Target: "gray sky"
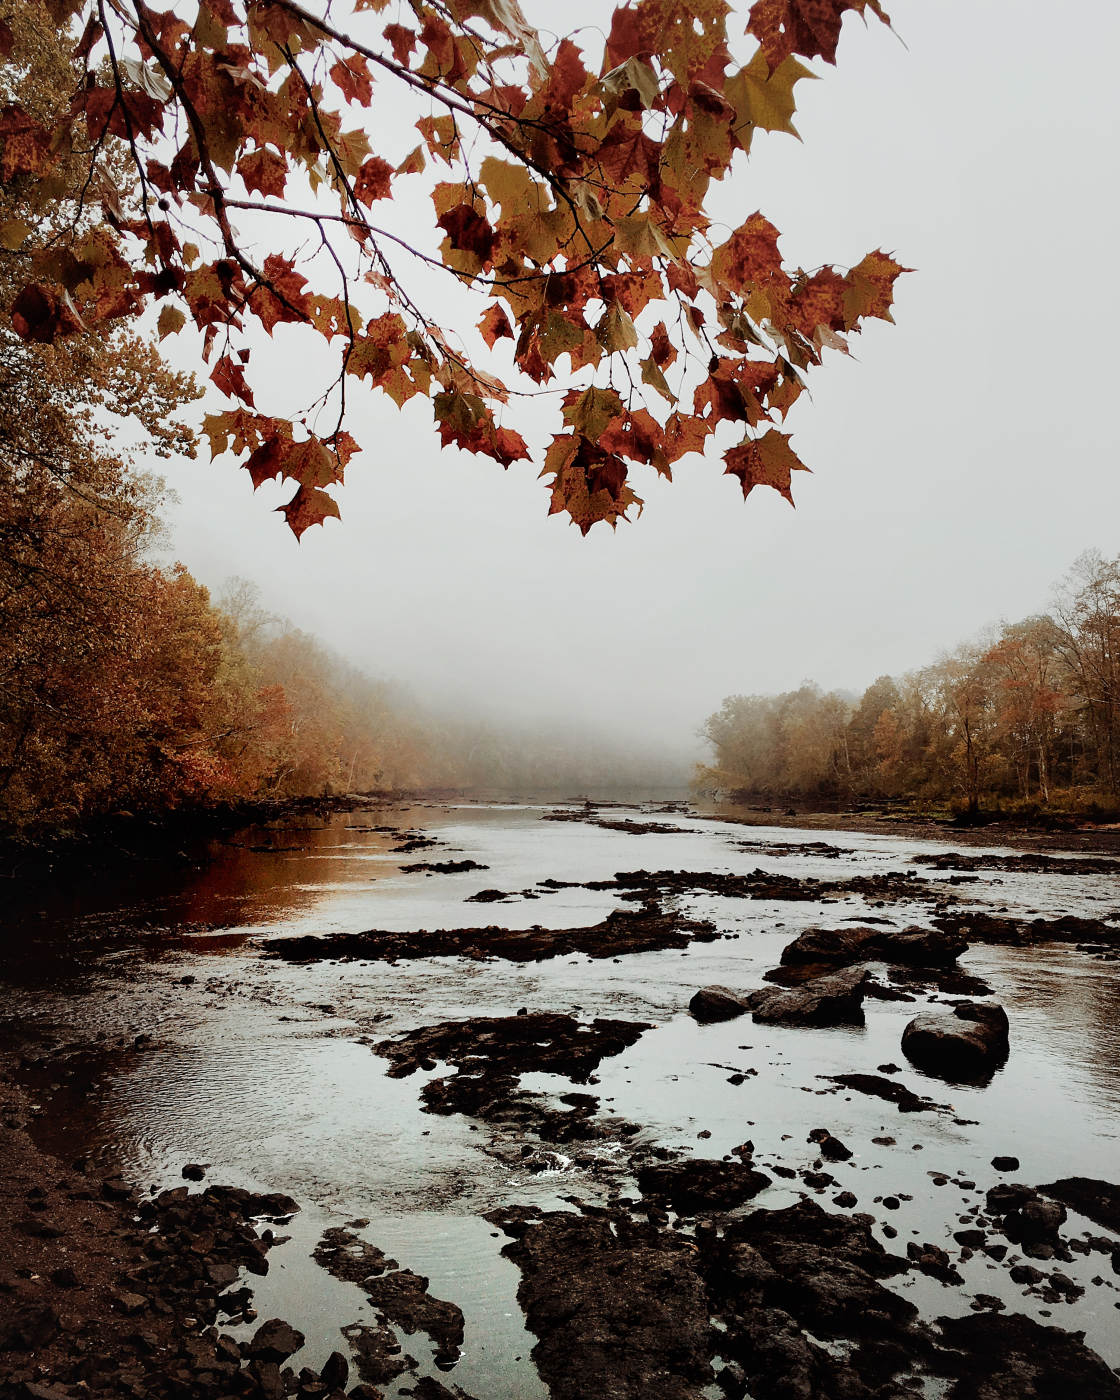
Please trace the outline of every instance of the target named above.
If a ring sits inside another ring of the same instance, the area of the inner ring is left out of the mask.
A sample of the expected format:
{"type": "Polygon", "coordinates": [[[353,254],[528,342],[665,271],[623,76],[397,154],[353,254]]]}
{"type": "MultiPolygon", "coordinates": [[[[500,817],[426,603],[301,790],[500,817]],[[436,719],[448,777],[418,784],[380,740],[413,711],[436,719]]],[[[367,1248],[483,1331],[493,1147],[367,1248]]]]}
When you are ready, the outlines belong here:
{"type": "MultiPolygon", "coordinates": [[[[566,713],[679,747],[728,693],[790,689],[808,676],[826,686],[859,690],[878,675],[915,668],[992,622],[1040,610],[1073,558],[1087,547],[1120,550],[1114,334],[1120,318],[1117,276],[1120,120],[1113,67],[1120,44],[1120,8],[1106,0],[1072,0],[1062,8],[1032,0],[892,0],[896,33],[847,17],[836,69],[818,64],[824,81],[798,85],[801,144],[786,136],[763,136],[717,203],[736,223],[758,207],[779,227],[788,264],[851,263],[880,246],[917,271],[896,284],[896,327],[875,323],[853,341],[856,359],[830,354],[786,424],[813,473],[795,481],[796,510],[761,488],[745,503],[717,460],[684,459],[671,486],[643,478],[644,517],[615,533],[597,525],[585,540],[563,517],[546,518],[547,496],[530,463],[503,471],[487,459],[439,450],[428,407],[365,396],[349,424],[367,450],[350,465],[339,522],[310,530],[298,546],[275,512],[280,488],[257,491],[228,461],[177,464],[165,474],[181,500],[170,514],[172,550],[209,586],[237,573],[258,582],[267,603],[374,673],[407,682],[421,695],[549,721],[566,713]]],[[[307,347],[278,339],[271,355],[278,406],[301,392],[307,347]]],[[[611,7],[580,0],[563,13],[605,23],[611,7]]],[[[526,4],[531,19],[556,11],[526,4]]]]}

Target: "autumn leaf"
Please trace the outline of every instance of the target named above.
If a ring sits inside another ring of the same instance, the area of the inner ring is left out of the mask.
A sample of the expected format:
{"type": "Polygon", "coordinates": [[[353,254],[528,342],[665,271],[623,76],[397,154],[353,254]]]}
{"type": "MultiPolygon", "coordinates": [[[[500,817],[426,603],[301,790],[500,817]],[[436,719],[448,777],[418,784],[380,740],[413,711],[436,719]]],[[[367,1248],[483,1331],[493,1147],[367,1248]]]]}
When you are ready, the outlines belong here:
{"type": "Polygon", "coordinates": [[[513,338],[513,332],[506,314],[501,305],[493,304],[487,311],[478,325],[478,329],[489,346],[493,347],[499,338],[513,338]]]}
{"type": "Polygon", "coordinates": [[[284,515],[288,525],[298,541],[312,525],[323,524],[329,517],[340,518],[338,503],[326,491],[301,486],[289,502],[277,508],[284,515]]]}
{"type": "Polygon", "coordinates": [[[889,27],[890,21],[878,0],[754,0],[748,22],[748,32],[758,39],[771,68],[775,69],[793,53],[808,57],[822,56],[828,63],[834,63],[844,13],[849,10],[862,14],[869,8],[889,27]]]}
{"type": "Polygon", "coordinates": [[[789,436],[772,428],[758,439],[747,439],[724,455],[725,473],[739,478],[745,500],[755,486],[763,485],[772,487],[792,505],[791,475],[794,470],[808,470],[789,446],[789,436]]]}
{"type": "Polygon", "coordinates": [[[285,190],[287,171],[287,162],[273,151],[262,147],[246,154],[239,159],[236,168],[249,191],[261,193],[267,197],[282,199],[285,190]]]}
{"type": "Polygon", "coordinates": [[[354,180],[353,187],[355,195],[363,204],[369,206],[377,200],[391,196],[391,177],[395,173],[394,169],[388,162],[377,156],[370,156],[362,164],[354,180]]]}

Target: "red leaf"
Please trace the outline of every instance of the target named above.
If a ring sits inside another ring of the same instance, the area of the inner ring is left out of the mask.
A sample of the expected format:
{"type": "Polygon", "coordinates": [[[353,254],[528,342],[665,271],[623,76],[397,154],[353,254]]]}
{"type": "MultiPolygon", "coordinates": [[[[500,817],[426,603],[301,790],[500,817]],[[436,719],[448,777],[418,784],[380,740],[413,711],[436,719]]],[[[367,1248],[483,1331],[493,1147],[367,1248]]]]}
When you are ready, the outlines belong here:
{"type": "Polygon", "coordinates": [[[298,540],[307,529],[316,524],[322,524],[329,517],[340,518],[340,512],[337,502],[323,490],[301,486],[290,502],[278,508],[285,516],[289,527],[298,540]]]}
{"type": "Polygon", "coordinates": [[[280,199],[284,195],[287,171],[287,163],[284,158],[270,150],[262,147],[246,154],[237,163],[236,169],[250,192],[256,191],[268,197],[280,199]]]}
{"type": "Polygon", "coordinates": [[[353,184],[355,196],[368,207],[376,200],[391,197],[391,178],[395,172],[393,166],[379,156],[371,156],[364,161],[353,184]]]}
{"type": "Polygon", "coordinates": [[[485,264],[491,260],[496,236],[488,222],[470,205],[463,203],[450,210],[437,220],[438,225],[447,232],[452,247],[473,253],[485,264]]]}

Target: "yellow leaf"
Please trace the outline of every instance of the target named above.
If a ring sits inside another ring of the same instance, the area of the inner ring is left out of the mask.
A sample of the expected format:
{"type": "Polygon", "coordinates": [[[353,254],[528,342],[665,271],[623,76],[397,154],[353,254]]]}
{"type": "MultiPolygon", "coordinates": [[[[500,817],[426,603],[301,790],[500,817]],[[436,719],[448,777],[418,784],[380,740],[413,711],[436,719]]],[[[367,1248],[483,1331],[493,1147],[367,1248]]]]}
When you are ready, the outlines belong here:
{"type": "Polygon", "coordinates": [[[167,335],[175,333],[181,330],[187,319],[183,311],[172,305],[168,304],[163,307],[160,313],[157,325],[158,335],[160,340],[164,339],[167,335]]]}
{"type": "Polygon", "coordinates": [[[801,139],[792,122],[795,105],[792,86],[802,78],[816,78],[815,74],[795,58],[788,57],[771,73],[761,48],[748,64],[727,81],[724,93],[736,108],[736,127],[752,126],[769,131],[785,132],[801,139]]]}
{"type": "Polygon", "coordinates": [[[13,251],[19,248],[31,232],[30,227],[21,220],[16,219],[3,223],[0,227],[0,246],[13,251]]]}
{"type": "Polygon", "coordinates": [[[641,361],[641,377],[642,381],[653,388],[671,403],[677,403],[676,397],[672,392],[662,371],[652,356],[641,361]]]}
{"type": "Polygon", "coordinates": [[[610,353],[623,352],[638,345],[638,337],[632,318],[618,302],[612,302],[595,329],[599,342],[610,353]]]}

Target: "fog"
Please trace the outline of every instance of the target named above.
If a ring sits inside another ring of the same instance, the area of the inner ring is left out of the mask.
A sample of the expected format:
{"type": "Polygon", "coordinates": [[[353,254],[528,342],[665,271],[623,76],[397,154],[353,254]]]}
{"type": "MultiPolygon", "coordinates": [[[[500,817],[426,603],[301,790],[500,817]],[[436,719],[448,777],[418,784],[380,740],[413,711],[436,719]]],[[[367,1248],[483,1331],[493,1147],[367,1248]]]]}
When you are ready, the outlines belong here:
{"type": "MultiPolygon", "coordinates": [[[[860,691],[878,675],[915,668],[994,621],[1043,609],[1053,584],[1086,547],[1116,553],[1120,495],[1113,407],[1119,296],[1111,265],[1119,231],[1115,160],[1120,124],[1112,67],[1120,39],[1120,10],[1096,0],[1061,7],[1003,0],[899,0],[890,7],[897,33],[847,17],[836,69],[817,64],[824,81],[799,85],[798,141],[763,135],[717,202],[734,223],[758,207],[781,229],[787,263],[849,263],[880,246],[917,271],[897,283],[895,327],[876,322],[855,339],[852,359],[831,353],[787,424],[812,473],[795,482],[796,510],[763,489],[744,502],[717,460],[684,459],[671,486],[650,476],[635,484],[647,503],[640,521],[583,537],[562,517],[546,518],[547,496],[528,462],[504,472],[489,460],[439,448],[427,405],[356,395],[349,426],[364,447],[339,495],[343,519],[310,530],[297,545],[274,507],[291,492],[271,485],[257,492],[229,460],[173,463],[165,474],[179,501],[169,511],[171,552],[213,588],[233,573],[257,582],[265,602],[372,674],[402,683],[424,706],[491,717],[542,733],[594,734],[616,749],[632,744],[677,763],[699,754],[698,726],[728,693],[788,690],[810,676],[825,687],[860,691]]],[[[278,335],[253,353],[273,372],[274,410],[307,398],[307,340],[278,335]]],[[[565,5],[573,23],[605,24],[608,5],[565,5]]],[[[537,448],[553,429],[531,410],[517,423],[537,448]]],[[[525,5],[542,28],[556,8],[525,5]]],[[[455,319],[465,304],[435,283],[455,319]]],[[[477,320],[482,302],[467,307],[465,325],[477,320]]]]}

